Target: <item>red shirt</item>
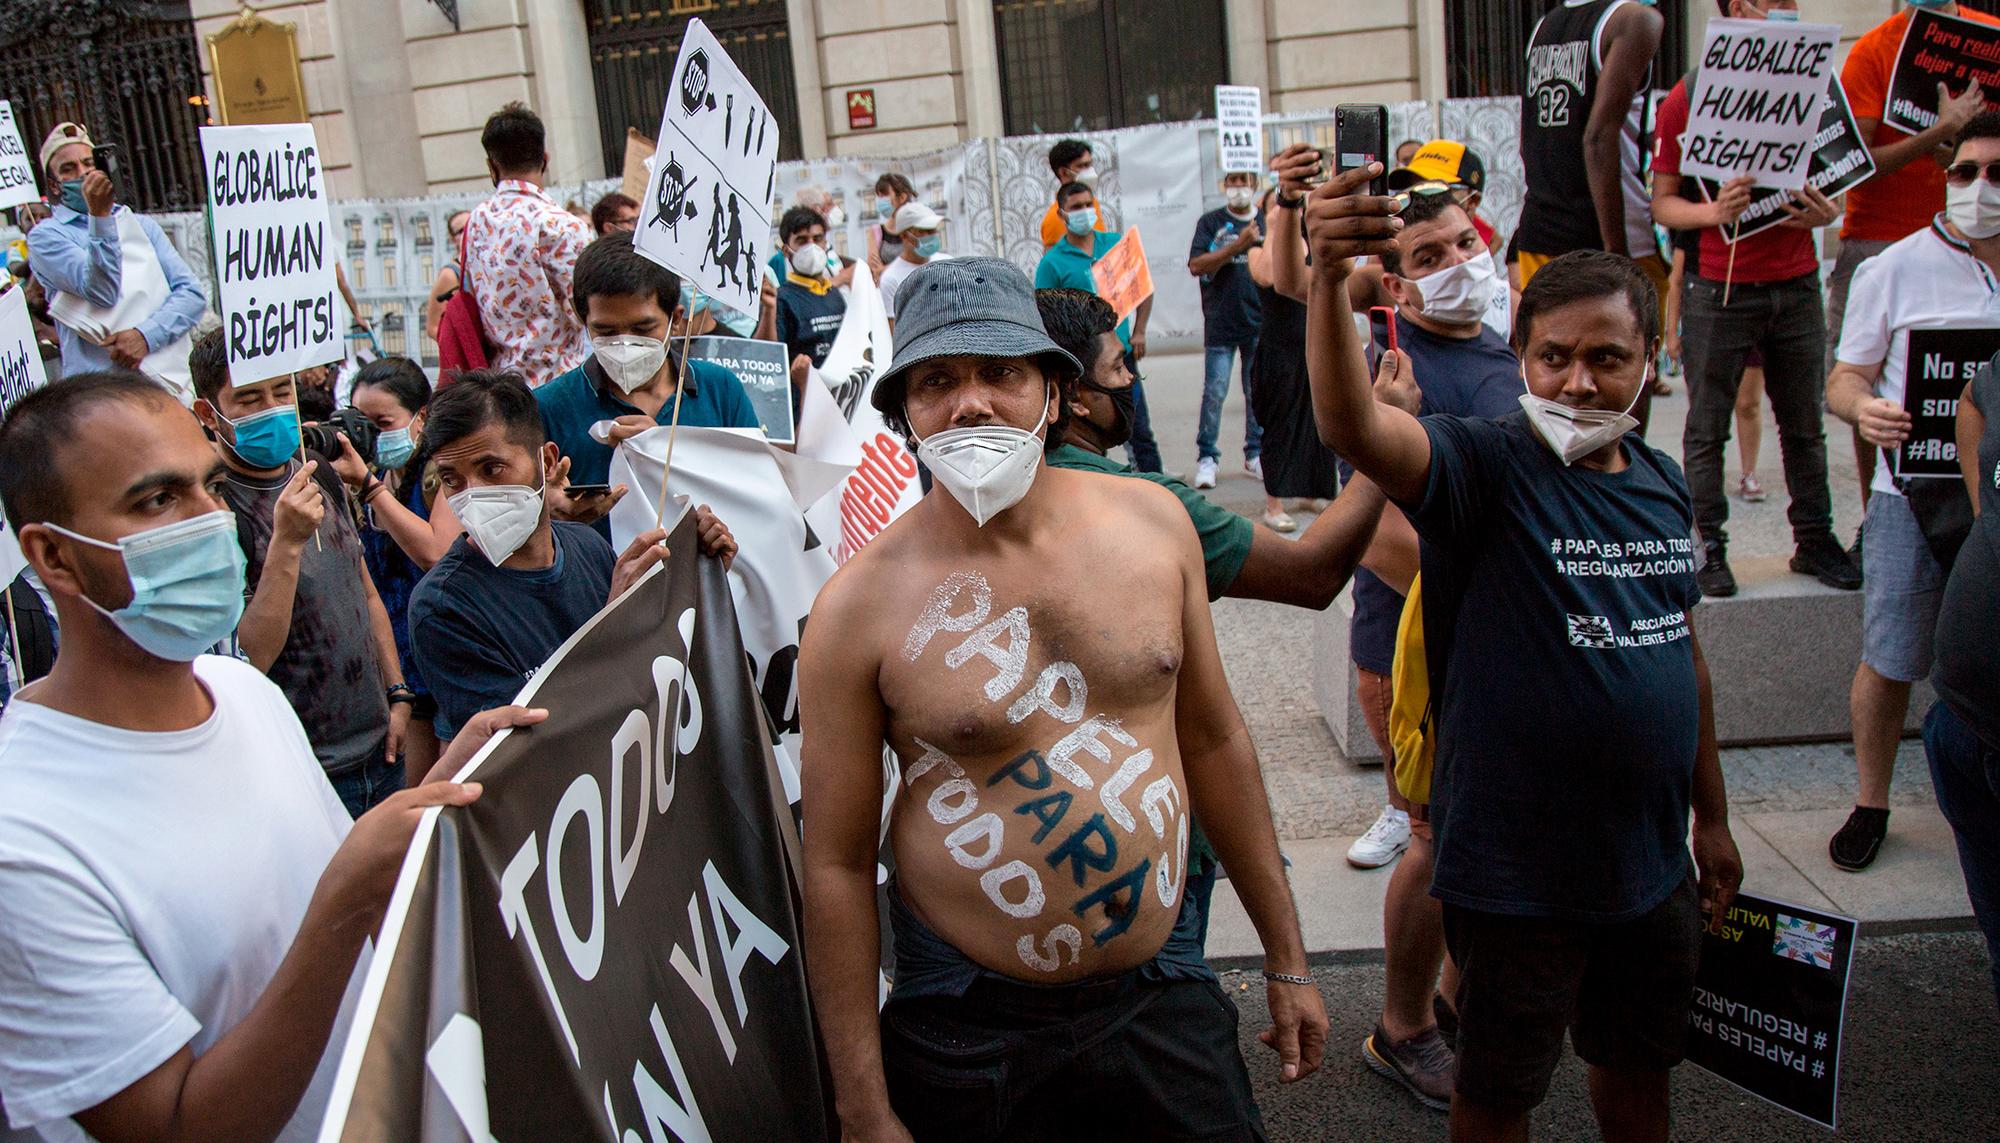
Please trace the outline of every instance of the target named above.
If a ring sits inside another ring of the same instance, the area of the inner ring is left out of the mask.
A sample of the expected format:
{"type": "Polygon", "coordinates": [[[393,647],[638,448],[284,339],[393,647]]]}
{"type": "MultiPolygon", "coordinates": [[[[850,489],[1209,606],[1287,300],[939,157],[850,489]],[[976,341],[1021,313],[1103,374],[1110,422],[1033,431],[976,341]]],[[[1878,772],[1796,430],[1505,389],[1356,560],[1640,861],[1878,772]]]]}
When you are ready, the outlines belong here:
{"type": "MultiPolygon", "coordinates": [[[[1818,262],[1811,231],[1778,225],[1741,238],[1736,244],[1733,276],[1730,272],[1730,247],[1719,227],[1702,228],[1699,239],[1699,276],[1720,282],[1727,276],[1736,282],[1754,283],[1784,281],[1817,272],[1818,262]]],[[[1683,79],[1662,102],[1658,112],[1654,174],[1681,175],[1682,139],[1689,119],[1690,97],[1683,79]]],[[[1682,180],[1680,195],[1697,204],[1705,201],[1691,176],[1682,180]]]]}

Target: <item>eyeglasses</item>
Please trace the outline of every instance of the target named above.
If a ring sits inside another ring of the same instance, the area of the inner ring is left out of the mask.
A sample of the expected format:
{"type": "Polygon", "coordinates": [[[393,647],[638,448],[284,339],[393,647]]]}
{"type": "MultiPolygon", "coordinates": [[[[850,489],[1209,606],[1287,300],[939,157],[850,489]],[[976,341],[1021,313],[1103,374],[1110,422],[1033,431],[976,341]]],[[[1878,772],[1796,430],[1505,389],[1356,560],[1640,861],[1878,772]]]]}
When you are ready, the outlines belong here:
{"type": "Polygon", "coordinates": [[[2000,160],[1982,164],[1967,162],[1955,163],[1947,168],[1945,173],[1947,184],[1956,187],[1969,186],[1975,179],[1983,177],[1989,184],[2000,185],[2000,160]]]}

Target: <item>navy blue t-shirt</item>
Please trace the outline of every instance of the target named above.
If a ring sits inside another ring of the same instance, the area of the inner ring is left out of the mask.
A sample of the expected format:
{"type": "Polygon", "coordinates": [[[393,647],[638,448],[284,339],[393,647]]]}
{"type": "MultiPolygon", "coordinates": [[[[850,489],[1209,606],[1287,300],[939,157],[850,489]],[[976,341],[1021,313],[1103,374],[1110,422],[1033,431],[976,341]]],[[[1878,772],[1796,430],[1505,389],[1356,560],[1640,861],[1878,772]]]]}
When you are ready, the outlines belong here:
{"type": "MultiPolygon", "coordinates": [[[[1411,358],[1414,374],[1422,393],[1419,416],[1442,414],[1464,417],[1500,417],[1519,410],[1518,398],[1524,390],[1518,359],[1506,341],[1483,324],[1477,337],[1469,339],[1446,338],[1422,329],[1399,314],[1396,319],[1399,347],[1411,358]]],[[[1362,669],[1384,675],[1391,674],[1397,628],[1405,597],[1366,568],[1357,568],[1354,577],[1354,615],[1350,630],[1350,657],[1362,669]]],[[[1343,462],[1340,468],[1343,482],[1353,470],[1343,462]]],[[[1387,342],[1379,334],[1375,342],[1378,354],[1387,342]]]]}
{"type": "Polygon", "coordinates": [[[776,331],[778,340],[786,343],[789,357],[807,355],[815,367],[823,365],[844,317],[845,299],[838,289],[829,287],[821,293],[789,276],[778,288],[776,299],[776,331]]]}
{"type": "Polygon", "coordinates": [[[1431,473],[1421,503],[1408,508],[1421,540],[1426,652],[1438,725],[1430,818],[1437,838],[1433,895],[1456,906],[1497,913],[1612,923],[1642,915],[1662,902],[1690,873],[1686,839],[1697,739],[1698,706],[1690,614],[1699,599],[1690,497],[1679,465],[1632,434],[1622,440],[1629,466],[1615,474],[1562,465],[1519,412],[1496,420],[1436,416],[1422,420],[1432,447],[1431,473]]]}
{"type": "Polygon", "coordinates": [[[450,739],[476,713],[507,704],[548,657],[606,603],[615,558],[610,543],[589,526],[556,520],[553,524],[556,555],[551,567],[529,572],[495,566],[462,535],[416,586],[409,603],[412,646],[439,707],[434,729],[440,739],[450,739]]]}
{"type": "MultiPolygon", "coordinates": [[[[1261,322],[1261,306],[1257,288],[1248,268],[1248,247],[1211,274],[1200,276],[1205,346],[1246,346],[1255,342],[1261,322]]],[[[1201,215],[1190,246],[1190,259],[1226,248],[1234,243],[1247,222],[1231,216],[1224,207],[1201,215]]],[[[1254,220],[1260,231],[1265,221],[1260,213],[1254,220]]]]}

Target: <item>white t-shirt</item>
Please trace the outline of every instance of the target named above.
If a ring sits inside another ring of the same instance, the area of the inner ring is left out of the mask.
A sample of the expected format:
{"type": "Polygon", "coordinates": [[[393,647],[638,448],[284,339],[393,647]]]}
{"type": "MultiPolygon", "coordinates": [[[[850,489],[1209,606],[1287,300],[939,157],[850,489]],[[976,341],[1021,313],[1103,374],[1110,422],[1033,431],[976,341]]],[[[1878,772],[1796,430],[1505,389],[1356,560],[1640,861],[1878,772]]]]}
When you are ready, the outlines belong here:
{"type": "MultiPolygon", "coordinates": [[[[86,1138],[69,1117],[121,1092],[188,1044],[198,1057],[250,1012],[290,947],[317,882],[351,825],[282,692],[259,671],[237,660],[203,655],[193,667],[215,702],[211,718],[189,730],[160,733],[115,729],[16,698],[0,717],[0,1088],[11,1124],[54,1141],[86,1138]]],[[[362,973],[358,965],[321,1065],[281,1140],[311,1140],[318,1130],[362,973]]]]}
{"type": "MultiPolygon", "coordinates": [[[[887,316],[893,319],[896,315],[896,295],[901,283],[924,263],[913,263],[899,256],[885,265],[878,284],[887,316]]],[[[931,262],[950,260],[951,256],[941,252],[930,257],[931,262]]]]}
{"type": "MultiPolygon", "coordinates": [[[[1904,400],[1909,328],[1948,326],[2000,326],[2000,283],[1964,244],[1943,229],[1941,214],[1930,227],[1905,237],[1860,265],[1852,279],[1837,357],[1838,362],[1859,366],[1882,365],[1875,394],[1901,404],[1904,400]]],[[[1870,486],[1873,492],[1900,496],[1886,455],[1877,466],[1870,486]]]]}

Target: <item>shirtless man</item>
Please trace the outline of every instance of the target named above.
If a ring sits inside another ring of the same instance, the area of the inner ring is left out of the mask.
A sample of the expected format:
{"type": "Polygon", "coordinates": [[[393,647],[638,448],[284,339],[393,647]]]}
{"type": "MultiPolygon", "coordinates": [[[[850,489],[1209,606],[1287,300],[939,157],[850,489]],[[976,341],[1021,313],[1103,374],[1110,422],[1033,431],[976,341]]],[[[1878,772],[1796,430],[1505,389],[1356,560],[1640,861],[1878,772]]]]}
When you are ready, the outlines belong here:
{"type": "Polygon", "coordinates": [[[1078,362],[1048,339],[1026,277],[1000,259],[965,259],[926,265],[904,283],[895,358],[872,397],[892,427],[907,433],[936,479],[930,494],[841,569],[820,595],[801,650],[807,958],[847,1139],[1158,1138],[1263,1139],[1235,1036],[1235,1010],[1175,923],[1184,883],[1190,812],[1200,818],[1263,940],[1273,1027],[1261,1037],[1280,1053],[1286,1082],[1319,1066],[1327,1019],[1310,977],[1254,751],[1225,681],[1213,636],[1201,550],[1185,509],[1162,487],[1044,466],[1045,429],[1078,362]],[[891,896],[898,976],[877,1026],[875,865],[885,739],[903,768],[888,833],[898,872],[891,896]]]}

